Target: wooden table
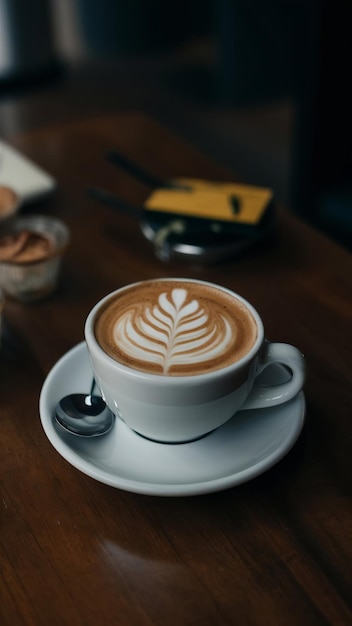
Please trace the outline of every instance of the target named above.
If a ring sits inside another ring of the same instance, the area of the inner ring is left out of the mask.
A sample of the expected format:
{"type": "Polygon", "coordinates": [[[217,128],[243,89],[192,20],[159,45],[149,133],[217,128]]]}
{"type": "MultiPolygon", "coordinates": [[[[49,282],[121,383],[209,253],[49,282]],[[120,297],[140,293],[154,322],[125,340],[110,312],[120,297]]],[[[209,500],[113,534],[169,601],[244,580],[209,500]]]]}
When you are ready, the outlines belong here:
{"type": "Polygon", "coordinates": [[[133,218],[118,214],[87,199],[84,189],[91,184],[105,186],[136,205],[146,197],[147,188],[104,160],[106,150],[114,146],[161,176],[189,175],[224,180],[230,175],[153,121],[138,114],[127,113],[111,117],[55,126],[18,137],[14,145],[56,177],[59,188],[52,197],[23,210],[61,216],[71,228],[72,241],[65,259],[59,289],[51,298],[29,306],[8,300],[5,307],[0,365],[1,375],[1,523],[0,546],[1,579],[0,621],[2,625],[184,625],[346,625],[352,623],[351,597],[352,534],[351,481],[352,400],[351,385],[351,291],[352,259],[347,253],[284,211],[278,213],[278,234],[274,241],[237,258],[212,266],[192,265],[176,260],[164,264],[156,258],[133,218]],[[68,350],[83,339],[83,322],[92,305],[110,290],[136,280],[167,275],[193,277],[218,282],[243,294],[262,314],[269,338],[296,344],[305,354],[309,371],[305,390],[307,410],[305,427],[296,445],[277,465],[254,480],[228,490],[199,496],[174,498],[139,495],[101,484],[74,468],[56,452],[43,432],[37,408],[42,384],[53,365],[68,350]]]}

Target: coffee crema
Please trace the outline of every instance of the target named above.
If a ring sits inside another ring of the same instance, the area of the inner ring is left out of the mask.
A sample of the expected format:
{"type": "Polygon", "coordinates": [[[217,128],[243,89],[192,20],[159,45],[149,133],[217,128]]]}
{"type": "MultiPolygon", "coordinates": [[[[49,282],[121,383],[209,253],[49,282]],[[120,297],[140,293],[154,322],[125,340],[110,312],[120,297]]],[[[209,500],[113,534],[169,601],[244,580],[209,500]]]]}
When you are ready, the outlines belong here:
{"type": "Polygon", "coordinates": [[[95,336],[102,349],[115,360],[129,367],[149,373],[180,376],[185,375],[196,375],[225,367],[245,356],[253,346],[257,337],[257,327],[255,319],[247,307],[235,297],[211,285],[191,281],[173,280],[154,280],[134,285],[112,296],[97,313],[95,324],[95,336]]]}

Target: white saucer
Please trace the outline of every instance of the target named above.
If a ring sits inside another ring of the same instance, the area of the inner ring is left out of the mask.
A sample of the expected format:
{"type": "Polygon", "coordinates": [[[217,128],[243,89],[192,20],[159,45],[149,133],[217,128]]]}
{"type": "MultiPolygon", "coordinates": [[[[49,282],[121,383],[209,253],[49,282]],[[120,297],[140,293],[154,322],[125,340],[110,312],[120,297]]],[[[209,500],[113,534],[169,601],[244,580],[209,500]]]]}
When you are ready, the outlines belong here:
{"type": "Polygon", "coordinates": [[[72,349],[58,361],[46,378],[40,396],[40,416],[45,433],[55,449],[73,466],[87,475],[101,482],[130,492],[162,496],[186,496],[214,492],[238,485],[256,477],[277,463],[290,449],[296,441],[303,427],[305,412],[305,401],[303,392],[287,403],[270,409],[242,411],[223,426],[200,440],[189,443],[172,445],[156,443],[145,439],[133,432],[119,418],[111,432],[99,438],[87,439],[74,436],[61,430],[53,417],[55,406],[60,398],[70,393],[90,391],[92,373],[85,343],[81,343],[72,349]]]}

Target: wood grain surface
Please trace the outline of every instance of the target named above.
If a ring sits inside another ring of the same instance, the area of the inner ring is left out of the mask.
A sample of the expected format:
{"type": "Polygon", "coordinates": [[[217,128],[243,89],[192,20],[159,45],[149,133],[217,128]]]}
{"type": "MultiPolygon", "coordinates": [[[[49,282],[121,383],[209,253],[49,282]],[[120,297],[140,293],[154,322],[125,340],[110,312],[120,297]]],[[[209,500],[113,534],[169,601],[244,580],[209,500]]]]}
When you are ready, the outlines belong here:
{"type": "Polygon", "coordinates": [[[351,581],[352,561],[351,472],[352,416],[351,297],[352,259],[346,252],[280,208],[275,238],[243,255],[215,265],[202,266],[175,260],[165,263],[157,259],[134,218],[117,214],[87,198],[86,189],[90,184],[104,187],[137,205],[145,199],[149,189],[104,160],[107,149],[114,147],[157,174],[166,177],[187,176],[227,181],[230,174],[154,121],[139,114],[125,112],[114,116],[52,126],[17,137],[14,145],[58,179],[58,190],[49,198],[22,210],[26,213],[42,213],[60,216],[70,226],[71,242],[66,255],[58,290],[51,298],[29,305],[6,300],[0,353],[1,415],[0,623],[4,626],[68,626],[113,625],[170,626],[197,625],[344,626],[352,623],[351,581]],[[293,343],[305,353],[308,369],[306,388],[307,414],[304,430],[294,448],[275,467],[253,481],[222,492],[195,497],[167,498],[137,495],[103,485],[76,470],[55,451],[43,432],[38,411],[39,392],[50,369],[67,350],[82,341],[84,320],[93,304],[109,291],[138,279],[181,275],[209,280],[233,289],[251,301],[261,313],[269,339],[293,343]]]}

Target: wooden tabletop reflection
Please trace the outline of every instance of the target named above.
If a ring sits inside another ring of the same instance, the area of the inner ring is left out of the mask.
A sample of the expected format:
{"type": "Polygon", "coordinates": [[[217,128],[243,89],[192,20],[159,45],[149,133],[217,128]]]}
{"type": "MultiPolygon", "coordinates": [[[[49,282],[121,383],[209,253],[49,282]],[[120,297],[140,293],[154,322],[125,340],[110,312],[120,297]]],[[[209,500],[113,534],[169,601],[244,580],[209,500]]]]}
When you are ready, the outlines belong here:
{"type": "Polygon", "coordinates": [[[71,236],[57,292],[45,301],[26,305],[8,299],[5,304],[0,355],[1,395],[1,530],[0,537],[1,589],[0,623],[26,626],[115,624],[124,625],[218,625],[222,624],[319,625],[352,623],[351,590],[352,541],[351,472],[352,403],[351,382],[351,288],[352,262],[349,254],[283,210],[278,210],[277,237],[241,255],[216,264],[204,265],[177,260],[159,261],[134,218],[119,214],[87,198],[86,189],[92,185],[104,187],[138,206],[147,197],[147,187],[105,160],[106,151],[113,147],[163,177],[191,176],[227,181],[230,174],[152,120],[139,114],[123,113],[115,116],[53,126],[19,136],[14,145],[56,178],[59,187],[53,195],[21,210],[27,213],[44,213],[61,217],[69,225],[71,236]],[[138,495],[102,484],[75,469],[55,451],[42,429],[38,409],[39,396],[45,378],[58,359],[83,339],[83,324],[92,305],[109,291],[136,280],[170,276],[198,277],[232,288],[253,303],[263,316],[268,338],[297,345],[307,357],[308,374],[305,392],[307,404],[306,424],[298,441],[285,458],[261,476],[238,487],[207,495],[175,498],[138,495]]]}

